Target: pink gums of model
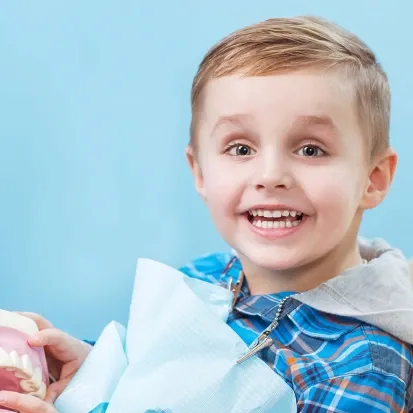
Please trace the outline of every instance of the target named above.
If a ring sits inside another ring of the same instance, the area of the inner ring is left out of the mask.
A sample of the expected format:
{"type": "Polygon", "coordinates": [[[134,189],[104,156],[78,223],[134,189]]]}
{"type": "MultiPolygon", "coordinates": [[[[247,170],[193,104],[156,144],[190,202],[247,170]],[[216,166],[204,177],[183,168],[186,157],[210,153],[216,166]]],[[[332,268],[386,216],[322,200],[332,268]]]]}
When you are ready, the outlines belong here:
{"type": "MultiPolygon", "coordinates": [[[[0,390],[15,391],[15,392],[29,394],[44,399],[49,382],[49,378],[45,354],[43,348],[35,348],[30,346],[27,342],[29,335],[36,334],[38,330],[37,326],[33,320],[15,313],[0,310],[0,390]]],[[[10,410],[0,407],[0,412],[10,412],[10,410]]]]}

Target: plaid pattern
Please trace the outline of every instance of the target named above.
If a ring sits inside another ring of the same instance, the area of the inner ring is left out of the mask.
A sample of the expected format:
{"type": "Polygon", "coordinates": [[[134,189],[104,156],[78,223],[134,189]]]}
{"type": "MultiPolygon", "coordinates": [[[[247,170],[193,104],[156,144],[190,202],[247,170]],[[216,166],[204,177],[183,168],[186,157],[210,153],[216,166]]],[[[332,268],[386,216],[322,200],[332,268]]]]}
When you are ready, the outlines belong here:
{"type": "MultiPolygon", "coordinates": [[[[282,312],[279,324],[271,335],[274,341],[272,346],[262,351],[259,356],[281,376],[295,392],[299,412],[324,413],[330,412],[385,413],[413,413],[413,346],[408,345],[375,327],[351,318],[331,315],[316,310],[291,298],[286,303],[282,312]]],[[[292,292],[259,296],[250,296],[245,283],[241,289],[235,308],[228,318],[228,325],[249,345],[271,322],[274,318],[281,300],[292,292]]],[[[239,260],[231,254],[213,254],[200,258],[179,269],[189,276],[226,287],[230,277],[236,281],[242,268],[239,260]]]]}

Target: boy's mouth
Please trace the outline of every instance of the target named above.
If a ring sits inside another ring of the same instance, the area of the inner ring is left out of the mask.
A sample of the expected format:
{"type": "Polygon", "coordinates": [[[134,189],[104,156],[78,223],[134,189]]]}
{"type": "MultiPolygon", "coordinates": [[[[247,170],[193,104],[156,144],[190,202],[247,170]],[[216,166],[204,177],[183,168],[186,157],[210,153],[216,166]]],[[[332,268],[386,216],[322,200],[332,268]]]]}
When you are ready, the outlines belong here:
{"type": "Polygon", "coordinates": [[[302,221],[305,215],[301,212],[292,210],[270,209],[254,209],[247,211],[246,215],[250,223],[256,227],[260,228],[267,229],[290,228],[298,226],[302,221]]]}

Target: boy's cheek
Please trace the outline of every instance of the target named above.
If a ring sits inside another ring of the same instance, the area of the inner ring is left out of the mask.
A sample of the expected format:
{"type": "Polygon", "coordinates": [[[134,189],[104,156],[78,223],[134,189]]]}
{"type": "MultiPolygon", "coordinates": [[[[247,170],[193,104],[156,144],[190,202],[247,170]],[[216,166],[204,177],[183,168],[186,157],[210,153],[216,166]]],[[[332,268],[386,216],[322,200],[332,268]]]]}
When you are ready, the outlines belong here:
{"type": "Polygon", "coordinates": [[[205,181],[205,195],[208,206],[212,209],[228,213],[234,213],[238,208],[239,203],[242,196],[242,191],[238,190],[237,187],[236,182],[223,176],[218,176],[214,179],[205,181]]]}

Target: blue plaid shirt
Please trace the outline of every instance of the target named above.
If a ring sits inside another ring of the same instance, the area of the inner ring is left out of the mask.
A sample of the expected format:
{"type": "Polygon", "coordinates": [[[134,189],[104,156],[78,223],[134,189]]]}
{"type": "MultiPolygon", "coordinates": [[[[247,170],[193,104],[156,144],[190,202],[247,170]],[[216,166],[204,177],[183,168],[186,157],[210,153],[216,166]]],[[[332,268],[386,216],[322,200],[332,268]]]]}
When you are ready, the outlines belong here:
{"type": "MultiPolygon", "coordinates": [[[[324,413],[330,412],[383,413],[413,413],[413,347],[377,328],[363,322],[350,318],[331,315],[316,310],[291,298],[287,300],[281,315],[279,324],[271,335],[273,342],[272,346],[260,352],[259,356],[283,378],[295,392],[299,412],[324,413]]],[[[228,325],[249,345],[273,320],[282,299],[292,292],[259,296],[250,296],[245,282],[234,308],[228,319],[228,325]]],[[[241,267],[239,260],[231,254],[212,254],[198,259],[180,269],[188,276],[216,284],[226,286],[230,277],[237,281],[241,267]]]]}

